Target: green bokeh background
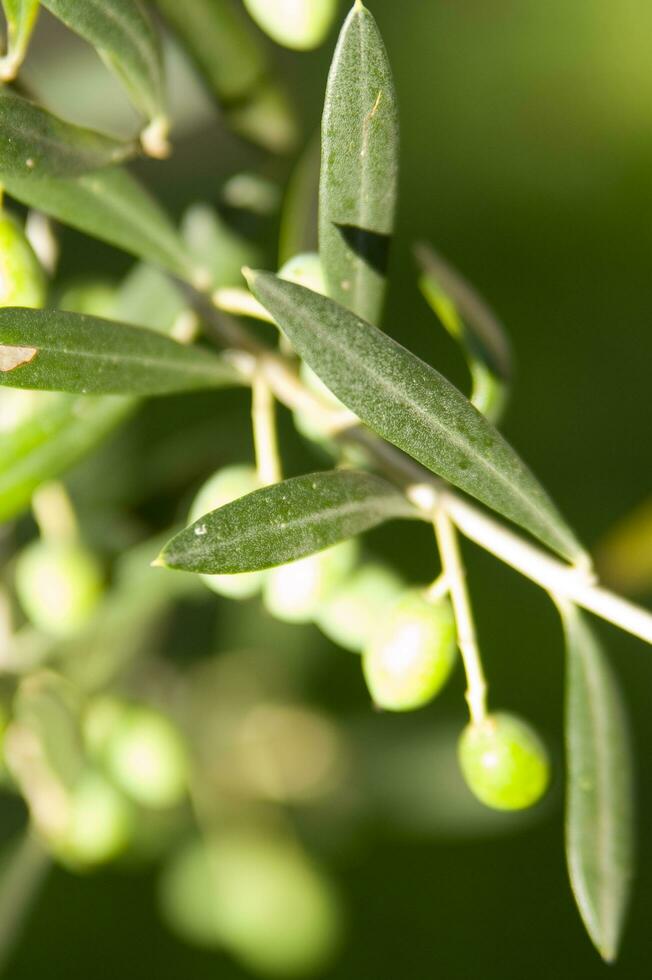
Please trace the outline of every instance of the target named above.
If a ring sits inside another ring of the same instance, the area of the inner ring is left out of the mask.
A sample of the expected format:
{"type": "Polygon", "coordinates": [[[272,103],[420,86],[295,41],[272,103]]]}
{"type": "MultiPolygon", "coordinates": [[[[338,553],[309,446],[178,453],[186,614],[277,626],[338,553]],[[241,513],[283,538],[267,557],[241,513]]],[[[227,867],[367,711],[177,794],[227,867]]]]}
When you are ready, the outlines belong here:
{"type": "MultiPolygon", "coordinates": [[[[489,299],[510,330],[519,370],[505,431],[552,493],[582,539],[591,544],[651,490],[650,430],[652,183],[652,9],[646,0],[403,0],[374,0],[369,4],[381,27],[394,69],[402,118],[401,204],[386,327],[462,387],[467,383],[462,359],[417,292],[410,248],[416,238],[427,238],[460,267],[489,299]]],[[[417,978],[528,980],[641,977],[648,968],[650,910],[652,906],[652,771],[650,767],[652,650],[613,629],[600,627],[626,691],[638,761],[639,869],[620,961],[614,968],[603,966],[583,933],[567,884],[562,845],[561,786],[542,817],[512,834],[471,841],[395,832],[390,823],[371,821],[327,855],[349,904],[349,940],[328,976],[334,980],[417,978]]],[[[159,921],[154,902],[154,875],[112,870],[79,879],[58,871],[50,876],[6,975],[16,980],[54,974],[75,978],[237,978],[249,976],[227,957],[199,952],[176,941],[159,921]]],[[[544,595],[488,556],[467,547],[469,574],[494,706],[520,712],[542,729],[559,761],[561,741],[563,649],[554,611],[544,595]]],[[[112,460],[126,448],[147,444],[161,469],[173,453],[168,434],[182,431],[181,421],[216,411],[182,477],[137,504],[154,524],[182,512],[195,481],[221,462],[247,457],[249,435],[232,420],[239,398],[219,399],[179,399],[143,412],[133,430],[114,439],[95,462],[74,475],[73,486],[89,488],[88,511],[114,492],[98,472],[128,484],[129,473],[116,477],[112,460]]],[[[216,199],[222,180],[242,166],[282,174],[286,164],[270,165],[215,128],[181,136],[171,162],[140,167],[175,213],[195,199],[216,199]]],[[[305,629],[309,697],[335,713],[370,714],[355,660],[331,646],[313,629],[305,629]]],[[[310,56],[276,52],[301,108],[307,134],[317,127],[333,39],[310,56]]],[[[434,571],[431,538],[420,529],[374,535],[373,544],[416,579],[434,571]]],[[[109,262],[116,271],[126,268],[125,258],[67,232],[63,263],[71,274],[109,262]]],[[[420,726],[441,714],[463,724],[462,684],[459,675],[441,701],[425,710],[420,726]]],[[[377,717],[368,722],[382,746],[410,735],[412,719],[377,717]]],[[[289,473],[310,465],[310,455],[283,421],[289,473]]],[[[175,649],[173,656],[195,655],[202,638],[186,633],[188,649],[175,649]]],[[[218,606],[218,629],[231,630],[233,612],[218,606]]],[[[134,450],[132,484],[141,481],[134,450]]]]}

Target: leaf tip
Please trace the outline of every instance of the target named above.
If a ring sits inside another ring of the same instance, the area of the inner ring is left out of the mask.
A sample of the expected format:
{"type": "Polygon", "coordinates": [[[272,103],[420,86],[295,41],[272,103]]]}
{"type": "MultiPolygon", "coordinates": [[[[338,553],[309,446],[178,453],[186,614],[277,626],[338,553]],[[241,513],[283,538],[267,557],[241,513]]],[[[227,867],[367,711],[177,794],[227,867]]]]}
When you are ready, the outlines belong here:
{"type": "Polygon", "coordinates": [[[246,265],[241,268],[241,273],[250,288],[251,288],[256,278],[256,272],[246,265]]]}
{"type": "Polygon", "coordinates": [[[167,567],[166,563],[163,557],[163,552],[156,558],[150,562],[150,567],[163,567],[163,568],[167,567]]]}

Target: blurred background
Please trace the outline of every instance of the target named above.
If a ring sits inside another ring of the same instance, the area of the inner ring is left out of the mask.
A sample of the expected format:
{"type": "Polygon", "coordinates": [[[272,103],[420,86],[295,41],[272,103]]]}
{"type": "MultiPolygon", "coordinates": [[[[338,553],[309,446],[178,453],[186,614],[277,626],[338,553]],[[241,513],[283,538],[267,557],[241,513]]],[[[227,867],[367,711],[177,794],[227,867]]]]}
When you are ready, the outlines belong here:
{"type": "MultiPolygon", "coordinates": [[[[557,777],[545,804],[522,817],[496,815],[475,806],[456,773],[454,744],[465,719],[461,670],[434,704],[409,716],[374,713],[355,657],[334,646],[314,626],[287,626],[270,619],[256,599],[241,604],[191,590],[161,616],[126,686],[170,709],[204,741],[215,797],[236,795],[248,815],[248,792],[256,785],[268,822],[296,834],[339,896],[340,950],[316,973],[336,980],[430,976],[518,978],[640,977],[645,968],[652,903],[652,782],[650,771],[652,652],[632,638],[599,624],[630,709],[638,767],[639,866],[620,961],[604,967],[584,934],[567,882],[563,851],[562,776],[563,645],[556,613],[544,594],[486,554],[464,547],[493,706],[516,711],[534,722],[551,747],[557,777]],[[249,741],[266,743],[269,730],[278,782],[270,785],[249,741]],[[248,787],[224,788],[235,776],[248,787]]],[[[511,333],[518,375],[503,430],[543,481],[582,540],[593,546],[651,493],[650,428],[652,193],[652,8],[643,0],[468,0],[395,3],[369,0],[390,54],[399,98],[402,130],[401,194],[385,328],[467,391],[465,363],[418,293],[411,245],[424,237],[457,265],[489,300],[511,333]]],[[[49,869],[5,974],[15,980],[60,970],[69,978],[243,978],[257,975],[255,964],[189,941],[162,881],[161,860],[140,853],[89,875],[49,869]]],[[[182,522],[198,486],[219,466],[252,458],[245,395],[220,393],[153,401],[69,474],[67,484],[88,539],[107,553],[182,522]]],[[[257,239],[264,265],[277,268],[278,213],[261,216],[233,206],[223,188],[244,170],[283,188],[298,153],[268,155],[228,132],[178,48],[166,48],[175,108],[174,156],[164,164],[140,163],[137,170],[178,218],[195,201],[211,202],[240,233],[257,239]]],[[[43,15],[27,64],[27,78],[52,107],[81,122],[116,129],[132,124],[127,101],[90,49],[43,15]]],[[[297,108],[304,144],[317,130],[336,30],[321,49],[291,54],[263,38],[297,108]]],[[[387,526],[365,538],[365,549],[392,562],[410,582],[429,581],[437,571],[431,536],[419,526],[387,526]]],[[[59,279],[124,274],[131,263],[124,255],[63,229],[59,279]]],[[[281,430],[285,470],[290,476],[323,464],[282,413],[281,430]]],[[[7,840],[21,817],[8,797],[0,829],[7,840]]],[[[11,531],[19,542],[32,533],[26,516],[11,531]]],[[[650,603],[652,581],[635,582],[641,601],[650,603]]]]}

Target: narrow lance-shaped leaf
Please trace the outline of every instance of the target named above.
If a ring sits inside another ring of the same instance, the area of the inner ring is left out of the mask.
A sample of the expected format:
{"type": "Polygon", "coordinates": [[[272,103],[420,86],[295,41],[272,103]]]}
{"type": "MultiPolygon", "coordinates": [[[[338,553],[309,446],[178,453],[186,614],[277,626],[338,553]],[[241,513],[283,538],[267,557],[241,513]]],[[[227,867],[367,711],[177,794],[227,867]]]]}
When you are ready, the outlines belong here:
{"type": "Polygon", "coordinates": [[[329,76],[322,125],[322,154],[319,209],[319,247],[329,295],[371,323],[379,323],[384,298],[388,252],[393,229],[397,190],[399,141],[397,105],[391,71],[383,42],[374,19],[366,8],[357,0],[340,34],[329,76]]]}
{"type": "Polygon", "coordinates": [[[627,723],[619,690],[601,646],[586,620],[574,606],[559,601],[567,640],[566,740],[567,762],[566,839],[567,859],[571,884],[580,913],[591,939],[605,960],[612,961],[616,956],[629,897],[633,860],[633,802],[632,769],[627,723]]]}
{"type": "Polygon", "coordinates": [[[24,59],[35,24],[41,0],[1,0],[7,24],[7,50],[5,55],[0,58],[0,80],[9,81],[15,77],[24,59]]]}
{"type": "Polygon", "coordinates": [[[421,270],[419,285],[425,298],[446,329],[462,348],[468,363],[473,385],[470,400],[489,420],[497,424],[505,409],[512,376],[511,352],[506,332],[492,311],[469,283],[447,262],[426,243],[419,243],[415,248],[415,255],[421,270]]]}
{"type": "MultiPolygon", "coordinates": [[[[153,142],[159,127],[158,137],[164,138],[166,127],[166,110],[163,74],[159,38],[141,0],[42,0],[43,4],[62,22],[92,45],[111,70],[117,74],[125,86],[133,103],[156,125],[150,132],[153,142]]],[[[164,148],[153,145],[145,145],[146,150],[156,155],[164,154],[164,148]]],[[[144,145],[149,141],[144,137],[144,145]]]]}
{"type": "Polygon", "coordinates": [[[34,103],[4,88],[0,88],[0,129],[3,138],[0,142],[0,179],[4,180],[7,175],[22,177],[34,175],[74,176],[119,163],[137,152],[136,144],[117,140],[98,132],[75,125],[60,119],[34,103]]]}
{"type": "Polygon", "coordinates": [[[572,561],[584,554],[576,539],[535,477],[503,437],[445,377],[373,326],[327,298],[268,273],[248,272],[250,289],[284,331],[295,349],[327,386],[351,410],[373,430],[431,470],[531,532],[550,547],[572,561]]]}
{"type": "Polygon", "coordinates": [[[296,122],[286,98],[270,74],[264,49],[234,0],[195,0],[191,3],[181,3],[177,0],[156,0],[165,19],[196,66],[206,85],[222,110],[229,125],[235,132],[276,152],[284,152],[292,148],[296,140],[296,122]]]}
{"type": "Polygon", "coordinates": [[[117,167],[74,178],[2,176],[2,182],[7,193],[29,207],[35,208],[64,223],[167,270],[185,281],[198,285],[206,283],[207,273],[189,257],[183,242],[167,215],[140,183],[125,170],[117,167]]]}
{"type": "Polygon", "coordinates": [[[87,394],[116,394],[153,395],[238,384],[237,375],[218,355],[196,346],[187,347],[147,329],[129,326],[94,317],[57,310],[34,310],[23,308],[0,309],[0,384],[13,387],[87,394]]]}
{"type": "Polygon", "coordinates": [[[228,574],[259,570],[283,564],[307,556],[374,527],[392,518],[417,516],[402,494],[386,481],[371,474],[350,470],[339,470],[304,475],[253,492],[206,515],[172,539],[163,550],[156,563],[183,570],[211,574],[228,574]]]}

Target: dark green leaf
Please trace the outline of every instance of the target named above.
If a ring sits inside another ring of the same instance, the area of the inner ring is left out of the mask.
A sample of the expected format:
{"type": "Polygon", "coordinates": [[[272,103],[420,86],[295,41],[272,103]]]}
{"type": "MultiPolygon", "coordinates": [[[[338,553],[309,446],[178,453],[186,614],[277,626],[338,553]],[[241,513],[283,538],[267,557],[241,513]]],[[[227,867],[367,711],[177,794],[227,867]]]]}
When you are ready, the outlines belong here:
{"type": "Polygon", "coordinates": [[[421,243],[415,247],[416,258],[422,272],[419,285],[427,301],[451,336],[461,345],[469,365],[473,383],[470,401],[495,424],[503,414],[512,377],[511,352],[506,332],[492,311],[466,280],[426,243],[421,243]]]}
{"type": "Polygon", "coordinates": [[[94,46],[106,64],[119,76],[135,105],[151,120],[166,116],[164,85],[159,40],[141,0],[42,0],[44,6],[72,30],[94,46]]]}
{"type": "Polygon", "coordinates": [[[125,170],[118,167],[74,178],[4,176],[2,181],[8,194],[30,207],[35,208],[62,222],[159,266],[187,281],[199,284],[206,279],[206,273],[197,266],[188,255],[183,242],[166,214],[140,183],[125,170]]]}
{"type": "Polygon", "coordinates": [[[62,391],[85,394],[116,394],[157,395],[238,383],[235,374],[216,354],[198,347],[187,347],[147,329],[129,326],[94,317],[56,310],[34,310],[23,308],[0,309],[0,383],[12,387],[62,391]]]}
{"type": "Polygon", "coordinates": [[[1,0],[7,24],[7,52],[0,60],[0,79],[7,81],[11,80],[16,76],[25,56],[39,10],[39,0],[1,0]]]}
{"type": "Polygon", "coordinates": [[[567,765],[566,843],[568,865],[572,888],[584,923],[593,942],[605,960],[611,961],[616,957],[630,891],[633,860],[633,803],[632,770],[627,722],[618,687],[599,642],[587,622],[576,608],[566,603],[560,603],[567,641],[566,737],[567,765]]]}
{"type": "Polygon", "coordinates": [[[63,121],[32,102],[19,96],[5,88],[0,88],[0,129],[3,138],[0,142],[0,177],[3,181],[7,175],[27,178],[40,175],[74,176],[121,162],[136,152],[136,144],[122,142],[97,132],[63,121]]]}
{"type": "Polygon", "coordinates": [[[296,139],[296,128],[293,116],[285,96],[270,78],[264,48],[233,0],[195,0],[191,3],[181,3],[177,0],[156,0],[170,27],[179,39],[224,113],[227,121],[236,132],[274,151],[283,152],[291,149],[296,139]]]}
{"type": "Polygon", "coordinates": [[[391,72],[383,42],[374,19],[367,9],[357,0],[342,29],[329,75],[322,126],[322,155],[319,210],[319,232],[320,252],[329,295],[371,323],[378,323],[384,298],[388,252],[393,229],[397,189],[399,137],[396,99],[391,72]]]}
{"type": "Polygon", "coordinates": [[[305,475],[255,491],[206,515],[172,539],[161,553],[159,563],[172,568],[211,574],[244,572],[268,568],[307,556],[374,527],[392,518],[417,516],[403,495],[383,479],[367,473],[350,470],[338,470],[305,475]]]}
{"type": "Polygon", "coordinates": [[[583,551],[541,486],[508,443],[453,385],[435,370],[386,335],[331,300],[268,273],[248,273],[250,289],[286,333],[295,349],[327,386],[346,405],[381,436],[417,459],[420,463],[520,525],[567,558],[576,560],[583,551]]]}

